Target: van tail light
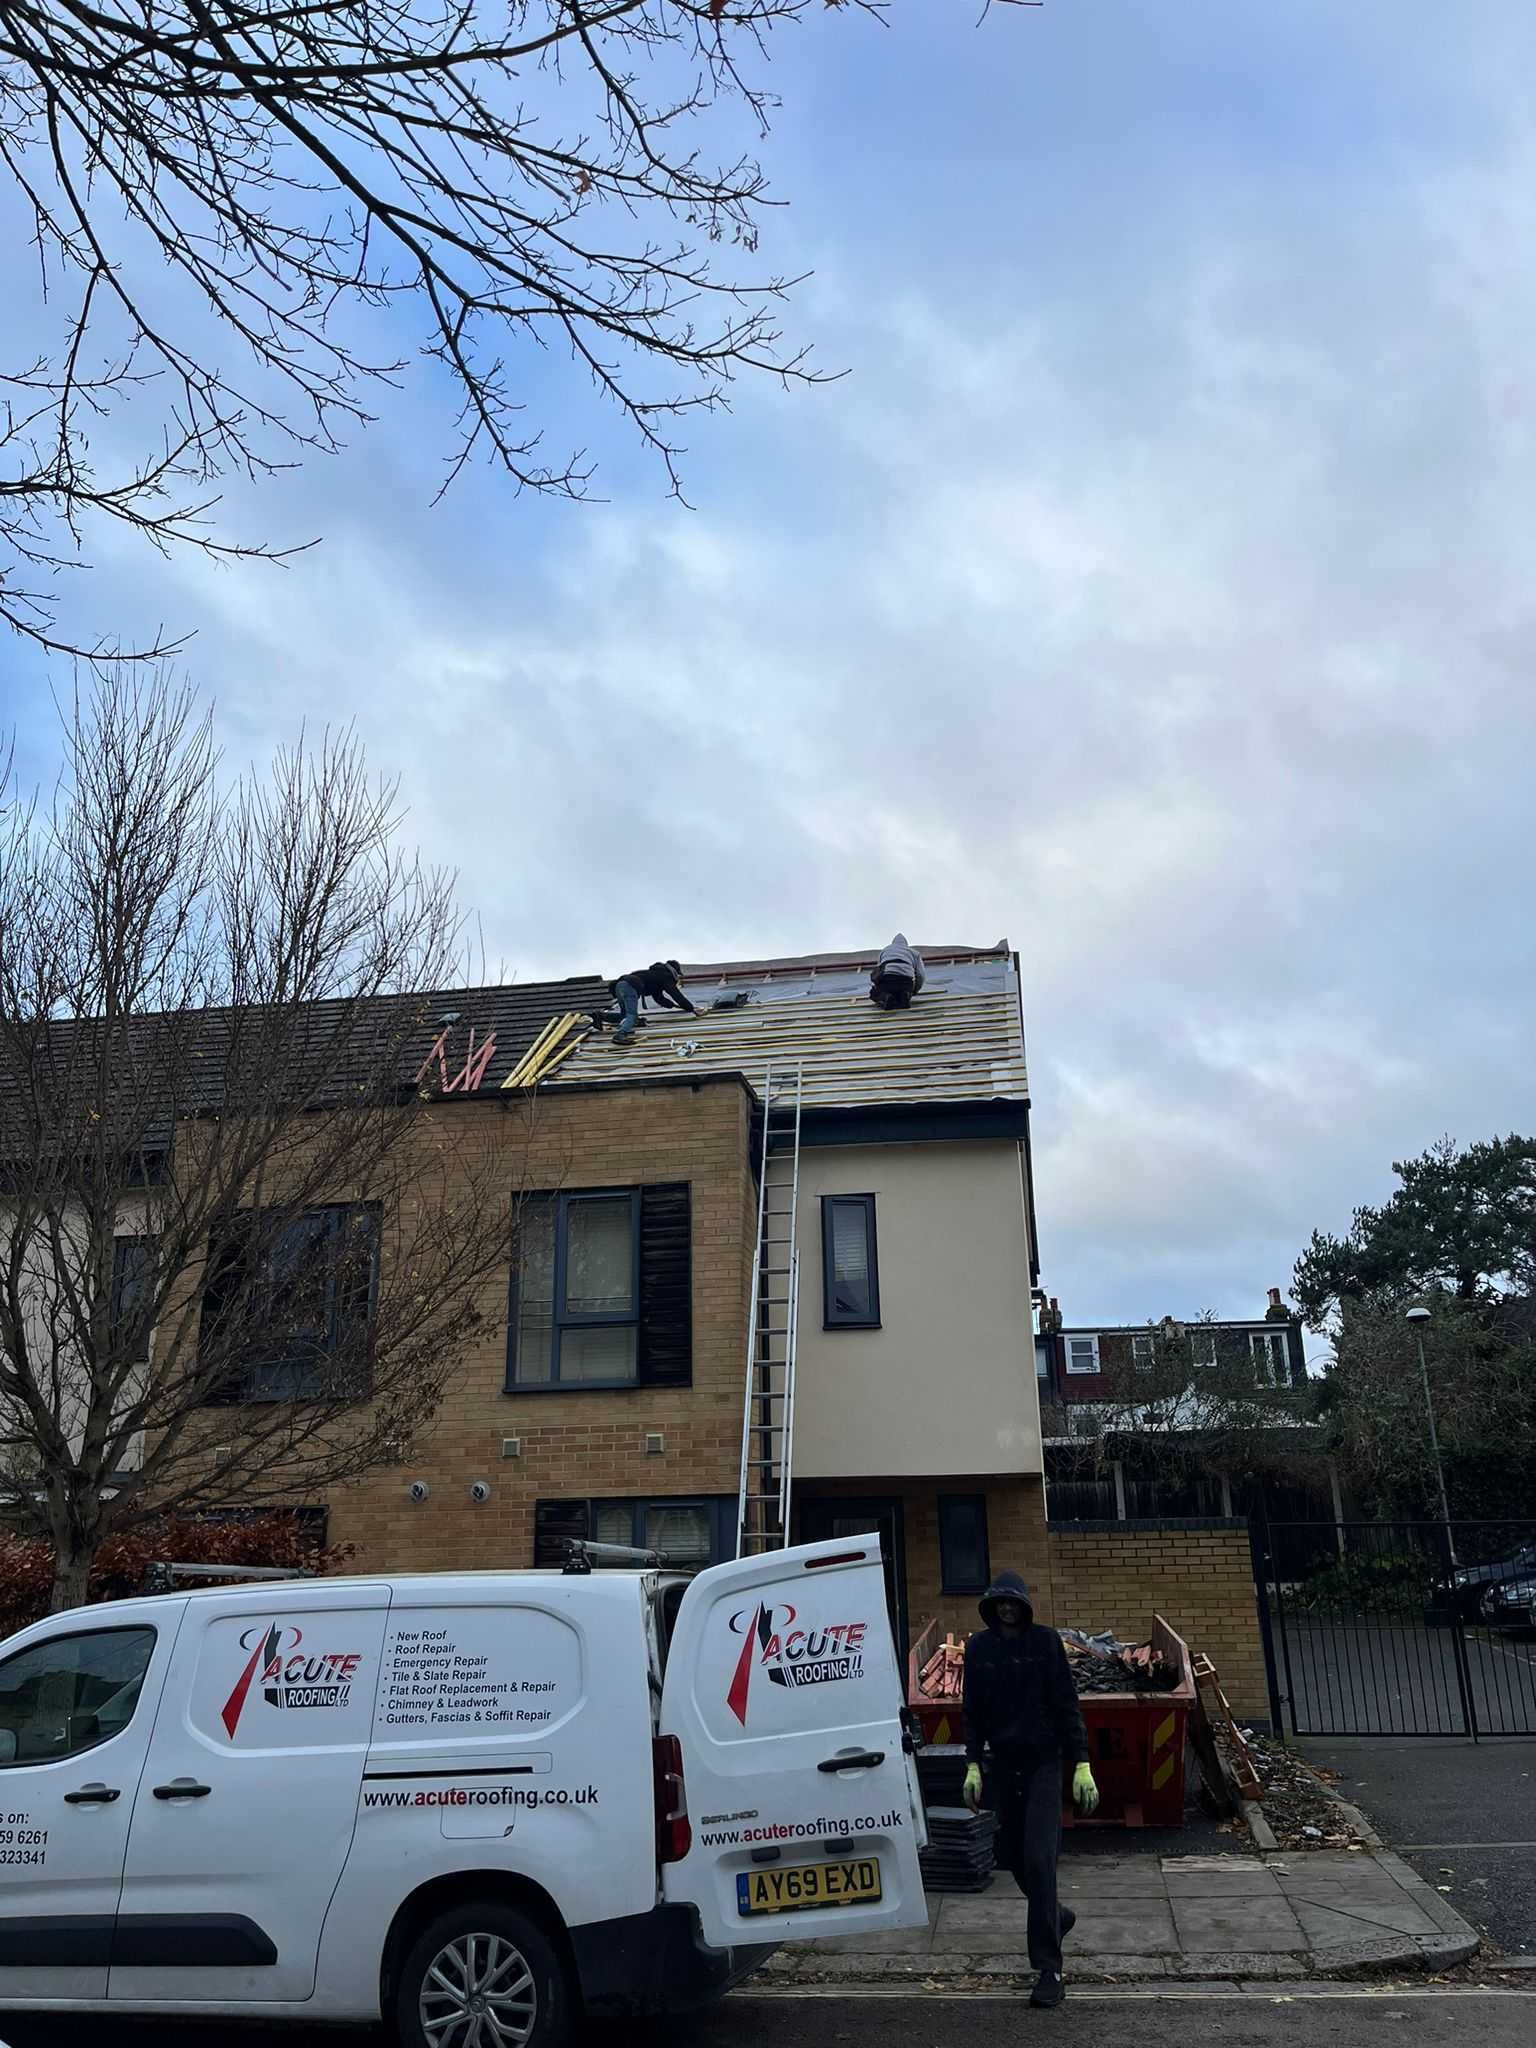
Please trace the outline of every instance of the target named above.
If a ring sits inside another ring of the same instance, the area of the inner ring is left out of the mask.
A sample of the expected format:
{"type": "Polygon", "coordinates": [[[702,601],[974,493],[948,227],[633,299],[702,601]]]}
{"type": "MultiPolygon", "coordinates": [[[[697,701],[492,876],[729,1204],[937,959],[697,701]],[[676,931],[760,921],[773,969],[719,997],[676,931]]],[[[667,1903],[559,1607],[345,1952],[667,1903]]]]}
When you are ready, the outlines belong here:
{"type": "Polygon", "coordinates": [[[692,1839],[687,1807],[681,1743],[676,1736],[659,1736],[653,1739],[653,1759],[657,1850],[658,1862],[663,1865],[683,1860],[689,1854],[692,1839]]]}

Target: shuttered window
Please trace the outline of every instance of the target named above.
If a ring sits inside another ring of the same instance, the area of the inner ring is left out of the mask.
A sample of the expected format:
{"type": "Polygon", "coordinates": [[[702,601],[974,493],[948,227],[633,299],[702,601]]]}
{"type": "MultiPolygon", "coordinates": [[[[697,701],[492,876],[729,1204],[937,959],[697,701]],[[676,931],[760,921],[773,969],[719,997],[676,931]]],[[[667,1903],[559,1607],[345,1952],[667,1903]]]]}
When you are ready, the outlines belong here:
{"type": "Polygon", "coordinates": [[[731,1554],[735,1536],[735,1499],[727,1497],[693,1497],[689,1498],[540,1500],[535,1503],[534,1565],[559,1568],[566,1561],[568,1541],[578,1539],[663,1552],[671,1569],[698,1570],[731,1554]]]}
{"type": "Polygon", "coordinates": [[[635,1189],[586,1190],[528,1197],[521,1206],[509,1321],[508,1387],[519,1390],[640,1385],[688,1385],[691,1381],[691,1210],[688,1184],[668,1184],[635,1189]]]}
{"type": "Polygon", "coordinates": [[[824,1289],[824,1319],[825,1327],[878,1328],[880,1319],[874,1195],[831,1195],[822,1197],[824,1289]]]}

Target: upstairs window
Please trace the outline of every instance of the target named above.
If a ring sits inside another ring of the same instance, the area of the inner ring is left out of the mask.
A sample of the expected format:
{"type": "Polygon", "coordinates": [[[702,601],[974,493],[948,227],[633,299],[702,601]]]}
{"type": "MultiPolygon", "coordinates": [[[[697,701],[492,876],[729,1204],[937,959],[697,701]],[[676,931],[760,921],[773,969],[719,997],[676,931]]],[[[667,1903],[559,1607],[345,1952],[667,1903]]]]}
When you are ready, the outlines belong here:
{"type": "Polygon", "coordinates": [[[1193,1330],[1190,1334],[1192,1362],[1195,1367],[1203,1369],[1214,1369],[1217,1362],[1216,1332],[1212,1327],[1193,1330]]]}
{"type": "Polygon", "coordinates": [[[880,1312],[874,1194],[860,1195],[829,1195],[822,1198],[824,1325],[828,1328],[880,1328],[880,1312]]]}
{"type": "Polygon", "coordinates": [[[515,1391],[689,1384],[691,1380],[691,1213],[687,1183],[636,1188],[581,1191],[528,1197],[521,1206],[509,1325],[508,1389],[515,1391]]]}
{"type": "Polygon", "coordinates": [[[1155,1363],[1155,1340],[1151,1333],[1141,1333],[1132,1336],[1132,1355],[1134,1369],[1138,1371],[1151,1371],[1155,1363]]]}
{"type": "Polygon", "coordinates": [[[1249,1346],[1254,1366],[1255,1383],[1260,1386],[1282,1387],[1290,1384],[1287,1334],[1282,1328],[1249,1332],[1249,1346]]]}
{"type": "Polygon", "coordinates": [[[1066,1336],[1066,1369],[1069,1374],[1078,1375],[1097,1374],[1100,1370],[1099,1339],[1097,1334],[1081,1334],[1066,1336]]]}
{"type": "Polygon", "coordinates": [[[377,1288],[380,1226],[376,1207],[330,1204],[283,1217],[278,1211],[249,1211],[235,1218],[212,1249],[201,1309],[200,1344],[202,1359],[220,1368],[220,1386],[210,1399],[221,1402],[364,1399],[370,1390],[369,1341],[377,1288]]]}
{"type": "Polygon", "coordinates": [[[114,1238],[111,1289],[111,1342],[132,1362],[145,1362],[149,1356],[150,1329],[148,1297],[153,1275],[153,1243],[144,1237],[120,1235],[114,1238]]]}

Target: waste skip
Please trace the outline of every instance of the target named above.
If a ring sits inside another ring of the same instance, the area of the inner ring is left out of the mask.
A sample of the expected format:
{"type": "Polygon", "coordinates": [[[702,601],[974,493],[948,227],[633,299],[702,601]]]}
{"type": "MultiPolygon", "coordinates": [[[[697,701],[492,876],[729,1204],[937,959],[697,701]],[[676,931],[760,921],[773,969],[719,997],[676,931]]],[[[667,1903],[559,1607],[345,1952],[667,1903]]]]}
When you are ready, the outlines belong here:
{"type": "MultiPolygon", "coordinates": [[[[1158,1665],[1177,1674],[1175,1684],[1160,1689],[1090,1690],[1079,1694],[1100,1805],[1091,1820],[1077,1814],[1063,1786],[1063,1816],[1066,1827],[1129,1826],[1181,1827],[1185,1807],[1188,1722],[1196,1693],[1189,1648],[1162,1616],[1156,1616],[1151,1631],[1151,1647],[1158,1665]]],[[[963,1773],[963,1722],[958,1699],[946,1684],[947,1697],[934,1698],[918,1683],[926,1664],[931,1671],[940,1654],[930,1641],[921,1640],[912,1657],[909,1702],[931,1747],[919,1760],[926,1796],[959,1803],[948,1778],[963,1773]]]]}

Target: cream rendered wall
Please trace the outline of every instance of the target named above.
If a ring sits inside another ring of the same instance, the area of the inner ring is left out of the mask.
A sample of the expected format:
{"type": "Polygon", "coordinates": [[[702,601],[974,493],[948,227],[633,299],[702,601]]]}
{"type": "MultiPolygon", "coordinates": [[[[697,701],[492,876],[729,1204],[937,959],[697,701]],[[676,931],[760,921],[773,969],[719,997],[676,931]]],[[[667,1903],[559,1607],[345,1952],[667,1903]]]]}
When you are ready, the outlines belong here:
{"type": "Polygon", "coordinates": [[[803,1149],[798,1224],[801,1284],[793,1459],[795,1478],[1037,1473],[1043,1468],[1034,1363],[1028,1246],[1018,1144],[1001,1140],[803,1149]],[[833,1193],[874,1194],[881,1321],[880,1330],[823,1329],[821,1196],[833,1193]]]}

